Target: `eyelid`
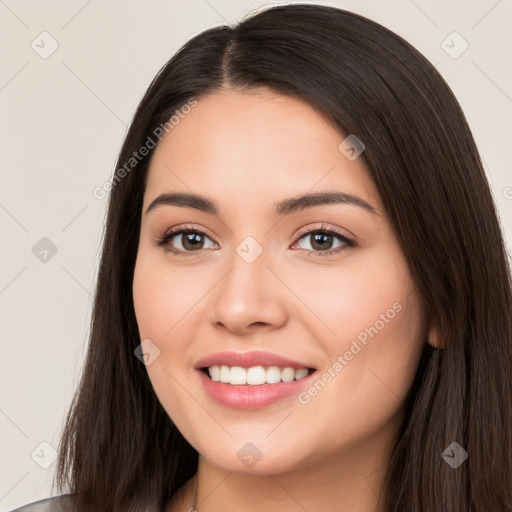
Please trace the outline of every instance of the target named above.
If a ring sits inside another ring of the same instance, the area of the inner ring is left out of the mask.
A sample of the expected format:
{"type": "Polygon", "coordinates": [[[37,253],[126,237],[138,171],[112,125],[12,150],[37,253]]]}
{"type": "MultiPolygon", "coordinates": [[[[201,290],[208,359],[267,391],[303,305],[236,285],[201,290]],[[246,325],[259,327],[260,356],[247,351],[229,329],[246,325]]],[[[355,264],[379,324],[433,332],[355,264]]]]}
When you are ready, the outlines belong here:
{"type": "Polygon", "coordinates": [[[198,225],[188,224],[179,224],[165,230],[163,234],[158,238],[163,238],[172,235],[177,235],[184,231],[192,231],[200,233],[205,235],[213,241],[218,245],[214,238],[207,229],[202,226],[198,225]]]}
{"type": "Polygon", "coordinates": [[[194,255],[195,252],[199,253],[203,251],[203,249],[196,251],[183,251],[179,249],[171,248],[167,247],[173,238],[187,231],[192,231],[204,235],[216,245],[218,245],[214,238],[208,233],[206,228],[196,226],[189,224],[180,224],[165,230],[162,235],[157,235],[153,243],[155,245],[162,248],[168,252],[184,255],[194,255]]]}
{"type": "Polygon", "coordinates": [[[304,234],[308,234],[312,232],[321,231],[325,231],[332,232],[349,240],[354,241],[355,236],[349,232],[345,233],[340,229],[334,226],[325,223],[321,223],[321,226],[317,227],[305,226],[307,227],[302,228],[296,233],[295,238],[301,238],[304,234]]]}

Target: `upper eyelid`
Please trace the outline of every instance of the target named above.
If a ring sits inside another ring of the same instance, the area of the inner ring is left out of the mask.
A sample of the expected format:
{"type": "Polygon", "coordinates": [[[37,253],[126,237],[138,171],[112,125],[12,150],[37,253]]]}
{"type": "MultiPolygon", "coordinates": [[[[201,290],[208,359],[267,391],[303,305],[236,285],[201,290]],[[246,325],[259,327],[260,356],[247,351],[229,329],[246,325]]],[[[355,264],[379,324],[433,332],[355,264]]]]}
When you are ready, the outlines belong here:
{"type": "Polygon", "coordinates": [[[340,229],[328,226],[323,223],[322,222],[322,226],[318,227],[301,228],[295,237],[301,238],[306,235],[316,232],[328,232],[340,237],[344,237],[352,241],[355,237],[352,235],[343,233],[340,229]]]}

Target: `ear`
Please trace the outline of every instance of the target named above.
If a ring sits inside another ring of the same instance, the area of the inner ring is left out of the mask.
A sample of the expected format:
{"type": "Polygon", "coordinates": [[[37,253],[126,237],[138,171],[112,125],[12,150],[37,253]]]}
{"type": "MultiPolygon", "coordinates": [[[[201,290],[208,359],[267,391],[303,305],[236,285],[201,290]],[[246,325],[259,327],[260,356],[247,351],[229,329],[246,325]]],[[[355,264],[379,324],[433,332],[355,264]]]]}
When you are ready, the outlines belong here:
{"type": "Polygon", "coordinates": [[[438,349],[442,348],[441,345],[439,333],[438,329],[434,327],[432,327],[429,332],[427,339],[427,343],[433,347],[434,348],[438,349]]]}

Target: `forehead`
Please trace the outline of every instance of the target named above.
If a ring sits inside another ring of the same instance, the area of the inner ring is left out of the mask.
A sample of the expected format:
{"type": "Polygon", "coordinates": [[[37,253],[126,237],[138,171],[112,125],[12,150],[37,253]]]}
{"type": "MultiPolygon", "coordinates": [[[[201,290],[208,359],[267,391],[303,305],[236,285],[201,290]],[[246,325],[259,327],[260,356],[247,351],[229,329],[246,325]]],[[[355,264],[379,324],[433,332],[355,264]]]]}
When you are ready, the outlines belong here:
{"type": "Polygon", "coordinates": [[[378,194],[361,159],[351,161],[340,151],[339,145],[347,137],[323,115],[304,101],[266,89],[247,92],[225,89],[197,99],[197,105],[181,116],[156,147],[149,167],[144,204],[145,209],[154,197],[163,192],[176,190],[218,197],[221,202],[243,200],[244,206],[257,202],[268,201],[272,204],[284,196],[330,188],[361,196],[376,207],[381,208],[378,194]]]}

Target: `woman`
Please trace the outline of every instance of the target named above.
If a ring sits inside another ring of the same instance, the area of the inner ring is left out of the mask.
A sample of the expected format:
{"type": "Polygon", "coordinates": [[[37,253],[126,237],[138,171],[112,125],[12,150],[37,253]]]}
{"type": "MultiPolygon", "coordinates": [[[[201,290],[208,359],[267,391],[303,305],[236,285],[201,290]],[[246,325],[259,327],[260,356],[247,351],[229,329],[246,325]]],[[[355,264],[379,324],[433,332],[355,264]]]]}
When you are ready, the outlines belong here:
{"type": "Polygon", "coordinates": [[[113,180],[87,359],[82,381],[72,404],[60,448],[57,484],[67,494],[19,510],[130,511],[294,510],[512,512],[512,349],[510,269],[491,193],[470,131],[454,95],[432,65],[403,39],[372,21],[338,8],[310,5],[288,5],[265,10],[232,27],[217,27],[192,38],[161,70],[142,99],[121,150],[113,180]]]}

